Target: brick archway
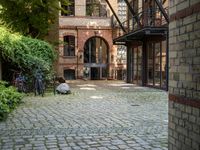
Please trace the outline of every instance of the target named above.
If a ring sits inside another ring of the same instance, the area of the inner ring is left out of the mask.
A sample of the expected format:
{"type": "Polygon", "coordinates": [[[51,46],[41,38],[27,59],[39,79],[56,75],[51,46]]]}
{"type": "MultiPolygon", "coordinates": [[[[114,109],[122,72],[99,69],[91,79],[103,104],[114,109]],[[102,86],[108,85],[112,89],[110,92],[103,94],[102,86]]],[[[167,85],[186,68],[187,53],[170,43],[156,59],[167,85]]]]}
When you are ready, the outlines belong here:
{"type": "Polygon", "coordinates": [[[84,66],[86,69],[87,71],[89,68],[88,77],[91,79],[98,79],[107,78],[108,67],[109,59],[109,47],[107,41],[103,38],[98,36],[94,36],[88,39],[87,39],[84,45],[84,66]]]}

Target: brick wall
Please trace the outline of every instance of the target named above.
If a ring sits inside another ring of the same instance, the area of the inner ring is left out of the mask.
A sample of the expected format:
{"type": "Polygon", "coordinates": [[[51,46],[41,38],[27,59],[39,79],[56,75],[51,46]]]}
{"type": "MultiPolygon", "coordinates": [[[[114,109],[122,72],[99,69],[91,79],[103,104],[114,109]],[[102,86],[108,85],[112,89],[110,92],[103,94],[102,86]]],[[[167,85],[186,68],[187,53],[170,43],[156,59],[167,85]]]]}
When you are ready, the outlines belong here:
{"type": "Polygon", "coordinates": [[[179,1],[175,0],[170,0],[169,11],[170,16],[169,33],[169,150],[200,150],[200,0],[183,0],[179,1]]]}
{"type": "MultiPolygon", "coordinates": [[[[64,45],[60,44],[59,49],[59,55],[57,69],[57,74],[60,76],[64,76],[63,71],[65,69],[71,69],[76,70],[76,77],[77,75],[79,79],[80,78],[83,76],[83,71],[84,63],[83,65],[84,53],[84,46],[87,40],[92,37],[97,36],[102,37],[107,42],[109,50],[109,56],[113,55],[116,56],[116,50],[112,43],[112,31],[110,27],[108,28],[107,28],[100,26],[98,28],[92,27],[74,26],[60,26],[59,33],[59,40],[62,41],[63,41],[63,37],[66,35],[71,35],[75,36],[75,45],[76,49],[75,54],[76,56],[68,57],[63,57],[63,46],[64,45]],[[82,55],[82,58],[78,57],[78,63],[77,61],[77,54],[78,56],[82,55]],[[78,72],[77,70],[78,67],[78,72]]],[[[115,66],[111,64],[110,65],[110,73],[115,66]]]]}
{"type": "Polygon", "coordinates": [[[85,16],[86,14],[86,0],[79,0],[75,1],[75,16],[85,16]]]}
{"type": "Polygon", "coordinates": [[[99,27],[97,26],[104,27],[111,27],[111,22],[110,18],[93,17],[73,17],[69,16],[69,17],[64,16],[60,16],[59,23],[60,26],[82,26],[93,27],[91,26],[99,27]]]}

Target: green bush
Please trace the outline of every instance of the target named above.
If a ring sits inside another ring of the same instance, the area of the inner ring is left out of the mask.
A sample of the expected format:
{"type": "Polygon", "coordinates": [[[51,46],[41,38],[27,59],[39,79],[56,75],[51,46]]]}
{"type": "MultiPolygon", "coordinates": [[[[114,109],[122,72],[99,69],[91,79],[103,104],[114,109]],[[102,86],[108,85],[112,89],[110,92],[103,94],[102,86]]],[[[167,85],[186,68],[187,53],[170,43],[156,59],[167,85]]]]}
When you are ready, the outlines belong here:
{"type": "Polygon", "coordinates": [[[17,66],[26,72],[28,72],[32,75],[38,67],[41,68],[45,76],[49,76],[48,75],[52,70],[52,65],[55,60],[57,55],[51,45],[46,42],[28,37],[26,37],[16,33],[12,33],[7,29],[4,27],[0,27],[0,56],[5,60],[17,66]]]}
{"type": "Polygon", "coordinates": [[[0,120],[3,120],[8,114],[9,113],[15,108],[16,108],[16,107],[22,100],[23,95],[22,94],[17,92],[15,88],[11,86],[7,87],[7,83],[2,81],[0,81],[0,92],[1,90],[0,95],[0,120]]]}

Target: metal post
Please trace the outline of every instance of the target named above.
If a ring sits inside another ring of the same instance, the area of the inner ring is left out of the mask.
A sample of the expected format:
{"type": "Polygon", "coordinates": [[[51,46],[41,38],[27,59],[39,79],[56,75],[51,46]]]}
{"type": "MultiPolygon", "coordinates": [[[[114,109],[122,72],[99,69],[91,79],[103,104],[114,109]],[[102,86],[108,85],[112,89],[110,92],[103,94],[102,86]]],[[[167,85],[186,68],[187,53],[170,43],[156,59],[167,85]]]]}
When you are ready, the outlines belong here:
{"type": "Polygon", "coordinates": [[[78,79],[78,61],[79,57],[78,56],[78,51],[77,53],[77,75],[76,79],[78,79]]]}
{"type": "Polygon", "coordinates": [[[143,40],[142,51],[142,86],[145,86],[147,83],[147,40],[145,39],[143,40]]]}
{"type": "Polygon", "coordinates": [[[132,64],[131,60],[132,54],[131,56],[132,53],[131,52],[132,48],[130,44],[128,44],[127,47],[127,83],[131,83],[132,77],[131,79],[132,75],[132,64]]]}
{"type": "Polygon", "coordinates": [[[166,67],[165,72],[166,70],[166,90],[168,91],[169,75],[169,31],[167,31],[166,42],[166,67]]]}

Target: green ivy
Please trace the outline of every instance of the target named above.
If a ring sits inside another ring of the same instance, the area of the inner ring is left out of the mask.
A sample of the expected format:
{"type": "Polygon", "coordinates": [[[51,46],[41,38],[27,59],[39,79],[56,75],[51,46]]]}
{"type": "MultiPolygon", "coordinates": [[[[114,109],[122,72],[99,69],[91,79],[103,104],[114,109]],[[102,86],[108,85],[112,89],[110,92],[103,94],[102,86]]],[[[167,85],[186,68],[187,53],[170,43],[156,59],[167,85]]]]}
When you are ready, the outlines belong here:
{"type": "Polygon", "coordinates": [[[42,69],[46,76],[48,74],[52,71],[52,65],[55,60],[57,55],[51,45],[46,42],[28,37],[23,36],[19,34],[10,32],[9,30],[4,27],[0,27],[0,56],[2,56],[4,60],[6,60],[16,65],[20,68],[26,72],[32,73],[39,67],[42,69]]]}

